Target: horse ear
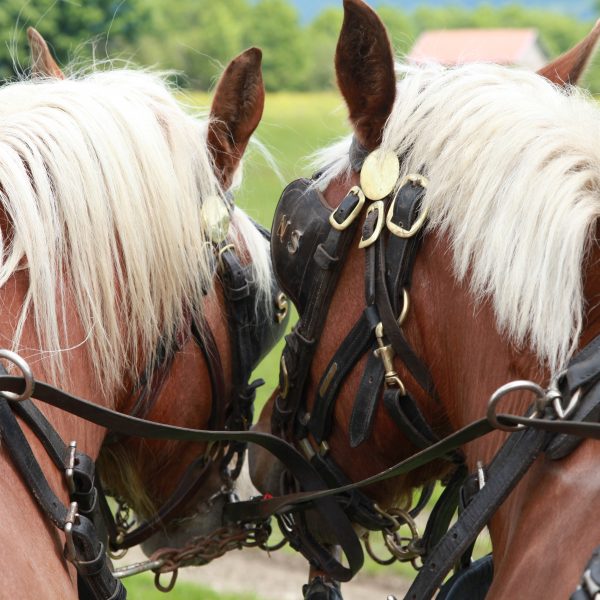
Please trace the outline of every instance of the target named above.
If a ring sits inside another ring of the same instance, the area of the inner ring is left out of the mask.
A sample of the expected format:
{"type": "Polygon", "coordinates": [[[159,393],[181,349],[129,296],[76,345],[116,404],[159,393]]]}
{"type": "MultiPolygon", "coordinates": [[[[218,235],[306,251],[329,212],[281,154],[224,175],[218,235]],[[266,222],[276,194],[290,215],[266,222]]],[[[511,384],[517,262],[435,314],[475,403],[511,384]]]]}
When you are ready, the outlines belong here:
{"type": "Polygon", "coordinates": [[[262,51],[257,48],[249,48],[230,62],[219,81],[212,104],[208,134],[208,142],[221,183],[226,190],[231,184],[233,175],[239,164],[250,137],[260,122],[264,107],[265,93],[261,69],[262,51]]]}
{"type": "Polygon", "coordinates": [[[336,51],[335,62],[338,86],[348,105],[350,118],[358,139],[369,151],[380,145],[383,128],[392,110],[396,93],[396,81],[392,48],[384,25],[374,11],[361,0],[344,0],[344,19],[336,51]]]}
{"type": "Polygon", "coordinates": [[[32,66],[32,72],[34,76],[51,77],[62,79],[66,78],[54,59],[43,36],[33,27],[28,27],[27,33],[31,52],[32,66]]]}
{"type": "Polygon", "coordinates": [[[553,83],[562,86],[577,84],[585,69],[594,51],[600,36],[600,19],[595,25],[591,32],[579,43],[571,49],[538,71],[538,73],[553,83]]]}

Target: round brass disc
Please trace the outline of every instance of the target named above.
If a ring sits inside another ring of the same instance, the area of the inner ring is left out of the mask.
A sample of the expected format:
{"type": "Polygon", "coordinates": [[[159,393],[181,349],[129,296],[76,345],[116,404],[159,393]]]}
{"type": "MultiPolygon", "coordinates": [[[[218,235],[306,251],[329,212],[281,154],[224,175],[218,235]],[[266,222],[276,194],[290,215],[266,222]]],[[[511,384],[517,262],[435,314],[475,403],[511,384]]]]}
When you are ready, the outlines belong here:
{"type": "Polygon", "coordinates": [[[400,172],[400,167],[398,158],[394,152],[383,150],[380,147],[369,154],[365,160],[360,175],[360,182],[362,190],[367,198],[374,201],[381,200],[390,194],[393,190],[398,180],[400,172]]]}
{"type": "Polygon", "coordinates": [[[214,243],[218,243],[225,239],[227,235],[230,222],[230,218],[229,213],[222,199],[217,196],[211,196],[206,197],[202,205],[203,219],[209,239],[214,243]]]}

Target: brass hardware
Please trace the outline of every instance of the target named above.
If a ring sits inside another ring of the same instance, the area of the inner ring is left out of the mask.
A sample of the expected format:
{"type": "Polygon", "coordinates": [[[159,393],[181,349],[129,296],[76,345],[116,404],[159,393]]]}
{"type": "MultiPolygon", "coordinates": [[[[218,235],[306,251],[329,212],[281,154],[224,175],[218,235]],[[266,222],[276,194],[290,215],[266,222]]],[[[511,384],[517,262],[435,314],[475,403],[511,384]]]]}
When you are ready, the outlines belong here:
{"type": "Polygon", "coordinates": [[[376,211],[377,213],[377,221],[373,233],[366,239],[361,237],[358,247],[363,248],[370,246],[377,240],[383,229],[385,222],[385,217],[384,213],[385,207],[383,201],[379,200],[369,206],[365,218],[368,218],[369,214],[376,211]]]}
{"type": "Polygon", "coordinates": [[[322,441],[320,445],[319,446],[319,452],[320,456],[324,456],[330,451],[330,447],[327,441],[322,441]]]}
{"type": "Polygon", "coordinates": [[[378,148],[368,155],[363,164],[360,175],[361,188],[369,199],[375,201],[381,200],[389,195],[394,189],[398,180],[400,172],[400,166],[398,157],[394,152],[378,148]]]}
{"type": "Polygon", "coordinates": [[[338,369],[338,363],[333,363],[330,368],[325,377],[319,389],[319,396],[324,397],[330,384],[338,369]]]}
{"type": "Polygon", "coordinates": [[[301,449],[304,453],[307,459],[310,460],[314,457],[316,453],[311,444],[308,438],[304,438],[298,442],[301,449]]]}
{"type": "Polygon", "coordinates": [[[410,299],[409,294],[406,288],[403,288],[403,304],[401,313],[397,320],[398,325],[401,327],[404,323],[408,314],[410,305],[410,299]]]}
{"type": "Polygon", "coordinates": [[[230,214],[222,199],[216,195],[210,195],[204,201],[202,205],[202,216],[205,228],[212,243],[219,243],[224,240],[227,236],[230,224],[230,214]]]}
{"type": "Polygon", "coordinates": [[[291,222],[285,214],[281,218],[279,224],[277,228],[277,236],[282,244],[283,243],[286,232],[291,222]]]}
{"type": "Polygon", "coordinates": [[[280,362],[280,370],[283,377],[283,386],[280,390],[280,396],[283,400],[287,397],[289,390],[289,377],[286,363],[284,355],[282,356],[280,362]]]}
{"type": "Polygon", "coordinates": [[[233,244],[228,244],[218,249],[218,254],[217,259],[219,264],[221,268],[223,268],[222,259],[223,254],[227,251],[235,251],[235,245],[233,244]]]}
{"type": "MultiPolygon", "coordinates": [[[[410,229],[406,229],[392,222],[396,198],[394,198],[388,211],[386,222],[387,227],[391,233],[404,239],[407,239],[412,237],[421,229],[427,218],[428,209],[423,209],[415,222],[410,229]]],[[[409,174],[403,178],[399,186],[400,189],[409,182],[415,185],[418,185],[425,189],[428,187],[428,180],[423,176],[416,174],[409,174]]]]}
{"type": "Polygon", "coordinates": [[[355,194],[359,200],[356,206],[341,224],[337,222],[334,217],[336,211],[332,212],[329,217],[329,223],[336,231],[342,231],[348,228],[359,214],[365,203],[365,195],[359,186],[354,186],[349,190],[348,194],[355,194]]]}
{"type": "Polygon", "coordinates": [[[288,312],[288,303],[287,298],[283,292],[280,292],[277,296],[275,302],[277,309],[275,316],[276,322],[280,323],[286,319],[288,312]]]}
{"type": "Polygon", "coordinates": [[[289,254],[295,254],[298,250],[300,244],[300,240],[303,235],[297,230],[293,230],[290,236],[290,239],[287,244],[287,250],[289,254]]]}
{"type": "Polygon", "coordinates": [[[377,326],[375,331],[379,348],[374,351],[375,356],[381,359],[385,370],[385,384],[387,388],[394,387],[398,388],[401,395],[406,395],[406,390],[402,381],[399,377],[395,369],[393,361],[395,354],[392,345],[386,345],[383,340],[383,326],[381,322],[377,326]]]}

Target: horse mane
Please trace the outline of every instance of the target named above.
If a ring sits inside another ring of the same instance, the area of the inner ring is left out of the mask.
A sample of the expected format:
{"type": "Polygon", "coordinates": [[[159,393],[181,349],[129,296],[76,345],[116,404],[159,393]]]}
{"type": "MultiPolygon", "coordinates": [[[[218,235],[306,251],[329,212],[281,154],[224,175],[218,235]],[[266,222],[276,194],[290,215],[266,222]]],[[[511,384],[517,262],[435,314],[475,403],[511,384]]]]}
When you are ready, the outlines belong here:
{"type": "MultiPolygon", "coordinates": [[[[448,236],[452,246],[454,272],[459,281],[467,280],[475,299],[491,298],[499,330],[518,346],[528,345],[554,374],[568,361],[576,346],[582,327],[584,305],[582,272],[600,211],[600,113],[596,103],[584,92],[574,88],[560,89],[536,74],[489,64],[470,64],[449,69],[433,64],[421,66],[396,65],[400,75],[396,103],[383,132],[382,148],[394,151],[401,159],[401,175],[420,171],[431,181],[423,203],[429,210],[429,229],[448,236]]],[[[349,173],[348,138],[316,154],[315,163],[330,165],[317,184],[323,186],[340,173],[349,173]]]]}
{"type": "MultiPolygon", "coordinates": [[[[15,331],[10,332],[13,348],[18,351],[26,319],[34,318],[41,356],[50,354],[54,380],[62,365],[63,351],[86,342],[100,384],[106,392],[115,391],[126,372],[137,375],[139,356],[152,363],[160,340],[169,348],[185,320],[194,315],[202,324],[202,297],[213,289],[212,253],[201,211],[203,200],[211,195],[223,196],[206,143],[207,120],[186,113],[161,76],[142,71],[110,70],[63,80],[28,79],[0,87],[0,202],[11,227],[0,235],[0,286],[4,286],[18,269],[28,268],[29,286],[15,331]],[[85,335],[77,339],[69,330],[69,300],[74,304],[85,335]]],[[[234,214],[234,236],[245,241],[253,260],[254,275],[260,289],[258,302],[268,301],[271,279],[267,245],[255,232],[249,219],[237,208],[234,214]]]]}

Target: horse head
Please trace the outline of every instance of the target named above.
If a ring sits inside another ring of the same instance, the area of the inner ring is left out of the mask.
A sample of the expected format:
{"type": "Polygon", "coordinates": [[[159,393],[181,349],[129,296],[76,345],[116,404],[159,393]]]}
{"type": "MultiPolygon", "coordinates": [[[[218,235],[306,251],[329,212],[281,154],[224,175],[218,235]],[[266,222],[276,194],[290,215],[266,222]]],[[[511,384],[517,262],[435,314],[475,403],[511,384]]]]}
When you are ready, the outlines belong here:
{"type": "MultiPolygon", "coordinates": [[[[280,384],[255,426],[295,442],[331,487],[365,479],[426,448],[486,414],[487,400],[498,387],[515,378],[549,384],[575,352],[598,333],[595,227],[599,207],[600,163],[597,141],[599,110],[575,85],[600,35],[598,24],[583,42],[536,74],[488,64],[465,65],[452,68],[395,64],[386,30],[376,14],[360,0],[344,0],[344,20],[335,57],[338,84],[349,110],[354,135],[319,153],[312,178],[293,182],[284,191],[274,217],[272,249],[275,271],[284,290],[297,305],[300,318],[283,351],[280,384]]],[[[439,479],[450,483],[458,472],[483,473],[508,434],[499,430],[414,469],[344,497],[346,512],[361,531],[387,528],[381,518],[413,525],[413,492],[439,479]]],[[[526,516],[545,503],[535,486],[575,493],[556,471],[555,463],[539,460],[489,525],[496,553],[494,592],[510,597],[535,584],[526,595],[544,595],[523,569],[511,580],[519,558],[508,558],[506,547],[536,548],[547,557],[549,540],[561,539],[569,548],[577,547],[577,534],[552,528],[552,536],[528,526],[526,516]],[[525,509],[521,503],[529,496],[534,499],[525,509]]],[[[276,495],[287,492],[293,476],[260,449],[251,449],[251,475],[258,488],[276,495]]],[[[596,539],[578,551],[579,563],[547,597],[565,597],[575,586],[596,539]]],[[[521,388],[502,401],[505,412],[523,414],[532,396],[521,388]]],[[[320,542],[334,543],[335,535],[308,516],[306,528],[320,542]]],[[[396,548],[405,560],[414,560],[422,550],[416,537],[409,544],[399,543],[396,548]]],[[[585,462],[590,443],[586,442],[569,459],[585,462]]],[[[550,558],[559,569],[560,552],[550,558]]]]}
{"type": "MultiPolygon", "coordinates": [[[[267,233],[233,203],[233,191],[241,181],[240,162],[250,138],[261,118],[264,102],[260,49],[252,48],[239,55],[226,67],[215,92],[208,120],[189,115],[160,78],[146,72],[112,71],[65,78],[39,33],[29,30],[33,61],[32,78],[2,87],[0,101],[1,301],[4,308],[0,324],[7,345],[27,362],[37,381],[45,380],[72,394],[132,416],[189,428],[245,430],[249,427],[256,384],[248,383],[252,370],[279,337],[285,324],[285,302],[272,276],[267,233]]],[[[220,528],[223,504],[235,494],[234,487],[245,457],[243,443],[204,444],[137,439],[123,434],[115,435],[54,408],[40,408],[62,440],[76,440],[78,449],[97,461],[104,489],[118,499],[121,514],[109,543],[114,551],[145,541],[149,552],[166,545],[174,547],[220,528]],[[131,533],[129,508],[141,528],[131,533]]],[[[26,515],[40,526],[25,527],[15,543],[24,545],[40,568],[30,583],[30,594],[67,598],[75,595],[72,573],[65,568],[53,569],[48,553],[64,565],[59,534],[47,526],[40,509],[2,447],[2,471],[8,487],[21,498],[19,511],[6,495],[7,519],[16,523],[26,515]]],[[[51,463],[27,426],[23,427],[42,469],[61,500],[68,497],[67,482],[51,463]]],[[[14,555],[15,547],[7,542],[2,547],[14,555]]],[[[18,594],[19,582],[6,584],[18,594]]]]}

